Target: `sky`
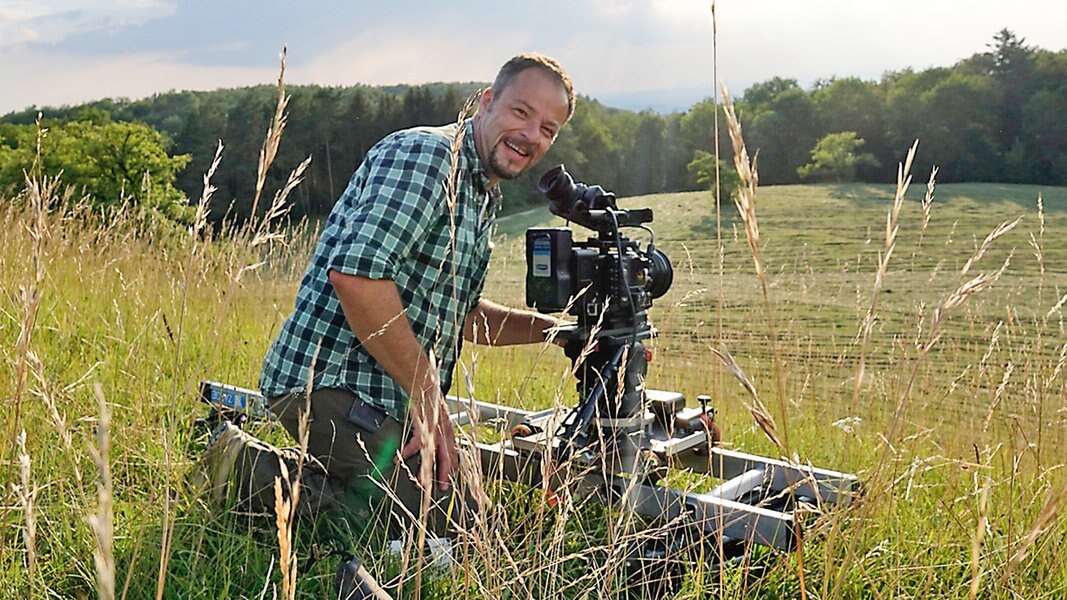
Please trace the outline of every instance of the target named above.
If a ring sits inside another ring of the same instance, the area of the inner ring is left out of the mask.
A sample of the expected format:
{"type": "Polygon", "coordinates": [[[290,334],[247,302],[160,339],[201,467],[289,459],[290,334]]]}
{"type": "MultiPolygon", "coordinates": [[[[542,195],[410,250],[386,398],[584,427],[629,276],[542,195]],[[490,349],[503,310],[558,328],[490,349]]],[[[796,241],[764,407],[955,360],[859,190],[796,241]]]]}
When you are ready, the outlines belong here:
{"type": "Polygon", "coordinates": [[[287,47],[287,83],[331,85],[421,83],[440,81],[490,81],[501,64],[514,54],[536,50],[557,58],[570,73],[578,93],[596,98],[606,105],[632,109],[682,110],[715,93],[715,78],[738,96],[750,85],[777,76],[795,79],[807,89],[818,79],[848,76],[877,81],[886,71],[948,66],[986,48],[996,32],[1007,27],[1031,45],[1058,52],[1067,46],[1067,3],[1062,0],[807,0],[716,0],[714,28],[710,0],[302,0],[0,0],[0,114],[27,108],[75,104],[106,97],[135,99],[173,90],[208,90],[275,82],[280,51],[287,47]]]}

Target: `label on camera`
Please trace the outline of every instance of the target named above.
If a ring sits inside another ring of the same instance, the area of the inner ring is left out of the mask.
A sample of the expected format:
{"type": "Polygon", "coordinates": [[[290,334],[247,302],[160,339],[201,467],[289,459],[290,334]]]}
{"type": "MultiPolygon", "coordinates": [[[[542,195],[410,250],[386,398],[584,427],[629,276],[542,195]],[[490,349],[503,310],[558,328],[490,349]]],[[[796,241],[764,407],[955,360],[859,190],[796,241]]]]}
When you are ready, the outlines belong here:
{"type": "Polygon", "coordinates": [[[546,236],[540,236],[532,241],[531,262],[532,276],[546,278],[551,277],[552,255],[552,246],[550,237],[546,236]]]}

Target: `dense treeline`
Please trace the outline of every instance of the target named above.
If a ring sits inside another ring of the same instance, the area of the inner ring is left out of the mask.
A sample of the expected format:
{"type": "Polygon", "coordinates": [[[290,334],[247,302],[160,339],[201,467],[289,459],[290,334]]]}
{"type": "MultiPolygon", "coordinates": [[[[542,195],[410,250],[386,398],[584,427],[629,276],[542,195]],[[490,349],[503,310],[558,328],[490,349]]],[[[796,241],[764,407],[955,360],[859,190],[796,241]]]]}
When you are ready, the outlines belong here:
{"type": "MultiPolygon", "coordinates": [[[[849,78],[823,80],[804,91],[794,79],[776,78],[749,87],[737,102],[749,150],[758,150],[761,183],[773,184],[822,179],[854,179],[873,182],[890,181],[902,154],[915,139],[921,139],[920,170],[938,164],[941,181],[993,181],[1067,185],[1067,51],[1052,52],[1031,47],[1008,30],[997,33],[988,49],[950,67],[888,72],[878,82],[849,78]]],[[[438,124],[452,121],[466,98],[482,84],[468,83],[386,88],[290,86],[289,124],[270,178],[280,187],[289,171],[309,155],[313,157],[306,181],[295,193],[294,214],[318,214],[328,210],[368,148],[390,131],[417,124],[438,124]]],[[[578,179],[602,184],[622,195],[691,190],[706,186],[716,106],[709,98],[683,113],[634,112],[609,108],[585,97],[543,165],[563,162],[578,179]]],[[[44,112],[54,122],[85,119],[143,122],[170,137],[170,153],[192,157],[173,183],[191,198],[197,198],[219,138],[225,145],[223,165],[213,180],[219,202],[233,202],[229,209],[242,217],[250,209],[259,150],[277,100],[277,90],[270,85],[210,92],[172,92],[137,101],[109,100],[44,112]]],[[[506,184],[507,206],[513,208],[537,201],[533,174],[506,184]]],[[[36,110],[5,116],[6,123],[32,123],[36,110]]],[[[15,138],[0,128],[0,152],[15,138]]],[[[729,162],[730,151],[723,135],[719,153],[729,162]]],[[[215,209],[215,219],[227,211],[215,209]]]]}
{"type": "Polygon", "coordinates": [[[1000,31],[986,50],[947,68],[934,68],[919,72],[909,69],[885,74],[878,83],[849,78],[819,81],[810,92],[799,89],[795,80],[777,78],[746,89],[740,111],[749,146],[760,150],[760,176],[763,183],[786,183],[798,181],[797,170],[810,159],[810,150],[827,134],[850,131],[866,142],[864,150],[876,160],[857,167],[857,177],[866,181],[885,181],[905,150],[915,139],[921,140],[920,168],[928,172],[931,163],[937,163],[941,182],[966,181],[1067,185],[1067,51],[1052,52],[1029,47],[1009,30],[1000,31]]]}

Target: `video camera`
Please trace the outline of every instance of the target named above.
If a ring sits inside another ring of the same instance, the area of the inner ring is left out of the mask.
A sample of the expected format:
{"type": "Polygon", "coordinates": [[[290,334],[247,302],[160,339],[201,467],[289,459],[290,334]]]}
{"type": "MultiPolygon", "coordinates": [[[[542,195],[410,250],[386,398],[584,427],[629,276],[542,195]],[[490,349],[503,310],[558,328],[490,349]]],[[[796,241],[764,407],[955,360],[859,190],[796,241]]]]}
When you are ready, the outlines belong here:
{"type": "Polygon", "coordinates": [[[526,304],[542,312],[559,312],[565,310],[577,317],[579,329],[588,330],[598,323],[601,334],[635,333],[643,339],[652,333],[645,316],[653,301],[668,292],[673,280],[673,270],[668,257],[650,242],[643,251],[636,242],[622,236],[620,230],[625,227],[640,227],[654,236],[646,224],[654,220],[651,208],[624,210],[617,207],[615,195],[597,185],[591,186],[574,182],[563,166],[559,165],[545,173],[538,182],[538,188],[550,201],[550,211],[556,215],[597,232],[597,237],[575,242],[571,228],[532,228],[526,231],[526,255],[527,259],[526,304]]]}
{"type": "Polygon", "coordinates": [[[594,439],[612,440],[604,454],[616,455],[624,469],[632,460],[638,441],[633,439],[641,427],[644,410],[644,382],[651,353],[641,341],[656,335],[646,315],[654,300],[666,294],[673,280],[673,269],[667,256],[650,241],[644,249],[621,233],[624,227],[642,228],[654,239],[654,232],[646,225],[654,219],[651,208],[628,210],[618,208],[615,195],[599,187],[575,183],[562,164],[546,172],[538,181],[538,188],[550,201],[550,212],[598,233],[584,241],[575,241],[570,227],[532,228],[526,231],[526,305],[545,313],[565,311],[578,318],[575,324],[558,330],[568,357],[575,363],[580,403],[558,434],[568,444],[561,449],[563,454],[586,447],[594,439]],[[597,429],[588,426],[595,421],[602,436],[595,436],[597,429]]]}

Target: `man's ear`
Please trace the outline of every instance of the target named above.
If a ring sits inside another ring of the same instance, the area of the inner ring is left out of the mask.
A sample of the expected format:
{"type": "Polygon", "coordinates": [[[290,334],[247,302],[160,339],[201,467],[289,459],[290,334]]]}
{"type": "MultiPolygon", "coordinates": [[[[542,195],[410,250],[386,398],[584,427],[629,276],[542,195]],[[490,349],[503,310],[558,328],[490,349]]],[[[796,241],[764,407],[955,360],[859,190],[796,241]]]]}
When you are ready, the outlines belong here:
{"type": "Polygon", "coordinates": [[[493,99],[492,91],[492,87],[486,87],[482,92],[479,102],[479,111],[487,111],[493,99]]]}

